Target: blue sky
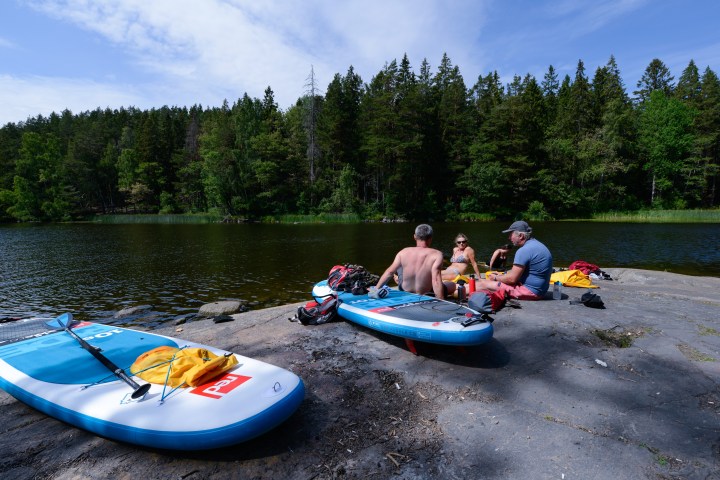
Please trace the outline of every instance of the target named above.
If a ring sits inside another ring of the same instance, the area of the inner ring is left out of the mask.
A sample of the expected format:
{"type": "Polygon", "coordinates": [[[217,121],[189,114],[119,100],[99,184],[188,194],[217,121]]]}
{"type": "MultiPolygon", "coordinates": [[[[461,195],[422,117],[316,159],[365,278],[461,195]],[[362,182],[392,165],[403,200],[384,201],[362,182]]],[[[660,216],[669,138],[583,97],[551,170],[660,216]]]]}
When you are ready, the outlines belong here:
{"type": "Polygon", "coordinates": [[[563,78],[564,74],[574,75],[578,60],[583,60],[589,78],[614,55],[630,95],[648,64],[656,57],[665,62],[677,80],[692,58],[702,72],[707,66],[720,75],[720,1],[711,0],[283,0],[2,0],[0,7],[0,125],[67,109],[75,113],[105,107],[133,106],[144,109],[164,106],[219,106],[225,98],[232,104],[245,93],[261,99],[266,87],[270,86],[281,109],[288,109],[305,91],[312,65],[321,94],[337,72],[343,76],[351,65],[366,83],[386,64],[407,54],[416,73],[426,57],[434,73],[444,52],[459,67],[468,88],[481,76],[496,70],[506,84],[515,75],[533,74],[540,81],[551,64],[563,78]]]}

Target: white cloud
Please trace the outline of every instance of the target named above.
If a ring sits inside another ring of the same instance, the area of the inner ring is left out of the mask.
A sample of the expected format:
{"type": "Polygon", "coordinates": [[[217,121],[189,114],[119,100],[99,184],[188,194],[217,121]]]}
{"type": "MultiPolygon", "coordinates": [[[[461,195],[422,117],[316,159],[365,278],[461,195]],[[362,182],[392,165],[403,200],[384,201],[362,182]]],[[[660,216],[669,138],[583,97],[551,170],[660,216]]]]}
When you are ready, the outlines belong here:
{"type": "MultiPolygon", "coordinates": [[[[12,96],[0,90],[1,120],[14,121],[69,106],[72,111],[106,106],[134,105],[143,108],[201,103],[205,106],[218,106],[225,99],[232,103],[246,93],[259,99],[270,85],[281,108],[287,108],[305,93],[305,86],[312,64],[321,93],[337,72],[343,76],[351,65],[366,83],[388,62],[407,54],[416,73],[425,57],[435,72],[444,52],[448,54],[453,64],[459,66],[469,88],[478,77],[496,69],[503,79],[530,73],[541,79],[551,63],[561,74],[574,72],[578,58],[585,60],[588,75],[614,53],[622,70],[639,71],[655,56],[665,60],[677,51],[694,51],[681,61],[686,65],[690,57],[700,65],[717,66],[717,57],[700,37],[697,43],[679,44],[668,38],[665,46],[659,46],[652,35],[617,41],[624,34],[613,28],[617,25],[642,25],[644,11],[655,6],[648,0],[562,0],[550,2],[481,0],[26,0],[24,4],[72,29],[82,29],[93,37],[93,52],[106,48],[110,67],[89,65],[86,74],[78,61],[55,81],[52,71],[43,71],[40,77],[20,76],[6,69],[3,82],[14,87],[12,96]],[[86,88],[95,95],[91,100],[78,93],[86,88]],[[606,41],[600,40],[604,30],[614,32],[606,41]],[[111,85],[112,78],[122,79],[123,85],[111,85]]],[[[0,48],[24,48],[23,43],[5,34],[0,39],[0,48]]],[[[29,50],[36,65],[53,64],[42,60],[42,52],[29,50]]],[[[70,49],[71,59],[82,58],[70,49]]]]}
{"type": "Polygon", "coordinates": [[[649,0],[587,0],[583,2],[579,1],[565,2],[567,9],[560,9],[555,11],[555,15],[560,21],[557,25],[561,31],[570,38],[576,38],[598,30],[620,17],[623,17],[645,6],[649,0]]]}
{"type": "Polygon", "coordinates": [[[9,49],[14,48],[16,47],[14,43],[2,37],[0,37],[0,48],[7,48],[9,49]]]}
{"type": "Polygon", "coordinates": [[[261,97],[266,87],[271,86],[281,107],[288,107],[304,93],[304,85],[312,64],[320,85],[327,85],[335,73],[344,74],[351,64],[366,82],[388,61],[407,53],[416,70],[424,56],[435,66],[446,51],[457,66],[468,60],[472,38],[465,38],[468,30],[475,33],[482,22],[481,13],[483,3],[465,0],[448,3],[434,0],[380,1],[376,0],[336,2],[327,0],[246,2],[239,0],[125,0],[121,2],[96,2],[89,0],[38,0],[31,4],[38,10],[96,33],[133,55],[138,66],[163,76],[166,82],[183,91],[222,91],[231,102],[246,92],[255,97],[261,97]]]}
{"type": "Polygon", "coordinates": [[[0,75],[0,102],[3,106],[0,121],[0,126],[10,122],[24,121],[39,114],[46,116],[53,112],[59,113],[65,109],[70,109],[73,113],[100,108],[118,108],[124,106],[139,106],[143,103],[142,96],[135,93],[132,88],[126,87],[121,90],[115,85],[108,85],[71,79],[64,79],[41,77],[34,77],[18,78],[7,75],[0,75]]]}

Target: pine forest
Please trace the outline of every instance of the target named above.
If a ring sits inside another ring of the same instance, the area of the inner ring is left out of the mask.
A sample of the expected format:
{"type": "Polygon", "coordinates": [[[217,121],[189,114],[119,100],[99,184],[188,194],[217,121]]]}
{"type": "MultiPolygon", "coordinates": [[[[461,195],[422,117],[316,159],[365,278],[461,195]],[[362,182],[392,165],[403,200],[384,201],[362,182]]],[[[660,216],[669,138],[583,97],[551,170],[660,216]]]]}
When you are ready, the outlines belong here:
{"type": "Polygon", "coordinates": [[[323,94],[311,69],[305,84],[305,95],[285,111],[280,109],[269,86],[261,99],[244,96],[215,108],[165,106],[145,111],[132,107],[72,113],[68,110],[4,125],[0,130],[0,222],[73,221],[110,213],[211,214],[239,220],[266,220],[288,215],[351,214],[360,219],[473,220],[526,216],[543,219],[589,218],[600,213],[654,209],[705,209],[717,207],[720,157],[720,79],[708,66],[701,71],[692,60],[676,79],[662,61],[653,59],[631,93],[626,89],[614,57],[591,74],[579,60],[574,76],[560,78],[551,65],[541,80],[527,74],[504,84],[494,71],[468,85],[446,54],[434,71],[426,59],[415,69],[407,57],[387,63],[368,83],[350,67],[344,75],[336,74],[323,94]]]}

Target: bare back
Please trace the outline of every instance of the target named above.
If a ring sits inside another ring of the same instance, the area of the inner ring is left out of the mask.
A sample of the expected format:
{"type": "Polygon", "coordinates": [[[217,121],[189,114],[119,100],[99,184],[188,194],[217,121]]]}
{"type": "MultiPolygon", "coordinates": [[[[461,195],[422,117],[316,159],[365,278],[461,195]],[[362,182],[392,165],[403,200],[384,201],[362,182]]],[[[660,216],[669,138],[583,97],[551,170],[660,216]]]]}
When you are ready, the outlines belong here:
{"type": "Polygon", "coordinates": [[[442,253],[438,250],[432,248],[422,247],[407,247],[398,253],[396,259],[402,270],[400,285],[403,290],[418,293],[437,292],[438,288],[442,289],[442,281],[440,273],[442,268],[443,258],[442,253]]]}

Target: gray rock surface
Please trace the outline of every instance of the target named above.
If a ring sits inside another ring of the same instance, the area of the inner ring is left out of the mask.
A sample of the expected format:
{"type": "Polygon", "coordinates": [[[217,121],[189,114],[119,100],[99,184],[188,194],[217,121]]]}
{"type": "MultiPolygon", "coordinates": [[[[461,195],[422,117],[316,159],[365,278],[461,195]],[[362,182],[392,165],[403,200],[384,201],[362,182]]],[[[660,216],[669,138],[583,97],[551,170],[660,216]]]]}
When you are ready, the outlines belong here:
{"type": "Polygon", "coordinates": [[[410,354],[403,341],[343,321],[309,328],[289,321],[299,304],[233,315],[234,322],[201,321],[160,329],[161,333],[213,345],[282,366],[299,374],[306,384],[306,398],[296,414],[272,432],[247,443],[216,451],[172,452],[148,449],[106,440],[44,416],[0,391],[0,476],[4,479],[46,478],[61,479],[108,478],[131,479],[330,478],[649,479],[720,479],[720,279],[625,269],[605,269],[616,280],[595,282],[607,309],[601,310],[570,304],[567,299],[580,296],[585,289],[564,288],[564,301],[521,302],[522,309],[506,308],[495,315],[495,338],[486,345],[464,349],[418,344],[419,356],[410,354]]]}
{"type": "Polygon", "coordinates": [[[218,301],[202,305],[199,310],[198,315],[206,317],[211,317],[223,315],[232,315],[244,311],[245,303],[238,300],[225,300],[223,301],[218,301]]]}

